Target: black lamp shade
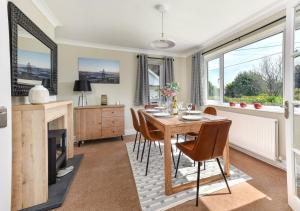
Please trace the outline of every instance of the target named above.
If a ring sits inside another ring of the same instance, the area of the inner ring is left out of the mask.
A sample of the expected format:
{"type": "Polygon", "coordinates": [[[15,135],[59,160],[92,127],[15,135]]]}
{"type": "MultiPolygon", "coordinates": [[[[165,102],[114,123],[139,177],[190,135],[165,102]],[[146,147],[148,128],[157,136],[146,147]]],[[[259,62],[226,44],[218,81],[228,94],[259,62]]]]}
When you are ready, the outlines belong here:
{"type": "Polygon", "coordinates": [[[92,91],[90,83],[90,81],[86,80],[75,80],[73,91],[92,91]]]}

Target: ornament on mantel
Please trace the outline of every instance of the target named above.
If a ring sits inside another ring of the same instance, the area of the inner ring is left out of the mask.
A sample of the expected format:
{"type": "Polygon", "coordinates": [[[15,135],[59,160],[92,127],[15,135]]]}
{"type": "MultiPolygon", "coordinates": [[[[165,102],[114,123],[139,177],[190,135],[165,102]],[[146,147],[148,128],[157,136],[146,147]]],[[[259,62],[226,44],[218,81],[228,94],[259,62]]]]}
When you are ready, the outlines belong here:
{"type": "Polygon", "coordinates": [[[32,104],[41,104],[48,103],[49,101],[49,92],[47,88],[46,88],[42,85],[35,85],[34,87],[30,89],[29,94],[29,102],[32,104]]]}

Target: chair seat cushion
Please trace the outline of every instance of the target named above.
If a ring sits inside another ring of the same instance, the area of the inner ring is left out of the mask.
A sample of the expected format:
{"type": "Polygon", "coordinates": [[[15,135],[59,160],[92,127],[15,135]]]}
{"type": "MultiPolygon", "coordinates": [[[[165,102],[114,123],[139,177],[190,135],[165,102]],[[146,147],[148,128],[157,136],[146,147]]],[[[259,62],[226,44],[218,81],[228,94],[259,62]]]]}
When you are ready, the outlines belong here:
{"type": "Polygon", "coordinates": [[[176,144],[177,148],[184,153],[184,154],[189,155],[192,151],[196,142],[197,141],[185,141],[187,142],[177,143],[176,144]]]}
{"type": "MultiPolygon", "coordinates": [[[[161,131],[157,130],[151,130],[150,133],[150,135],[154,142],[155,141],[164,139],[164,135],[161,131]]],[[[150,141],[152,141],[151,139],[150,141]]]]}

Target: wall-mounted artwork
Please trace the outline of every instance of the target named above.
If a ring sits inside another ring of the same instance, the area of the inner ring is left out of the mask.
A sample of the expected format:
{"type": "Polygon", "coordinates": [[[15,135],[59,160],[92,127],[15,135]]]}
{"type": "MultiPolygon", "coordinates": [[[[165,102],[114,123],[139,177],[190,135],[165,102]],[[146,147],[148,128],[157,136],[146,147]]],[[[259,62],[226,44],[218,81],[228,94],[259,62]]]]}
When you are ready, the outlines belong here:
{"type": "Polygon", "coordinates": [[[79,72],[79,79],[82,80],[88,80],[92,83],[98,83],[115,84],[119,84],[120,82],[120,75],[119,70],[120,62],[116,60],[95,59],[91,58],[78,58],[79,72]]]}
{"type": "Polygon", "coordinates": [[[17,82],[20,84],[25,84],[32,85],[41,84],[43,80],[50,80],[51,76],[51,57],[50,53],[44,53],[32,51],[18,49],[18,67],[17,65],[18,77],[17,82]]]}

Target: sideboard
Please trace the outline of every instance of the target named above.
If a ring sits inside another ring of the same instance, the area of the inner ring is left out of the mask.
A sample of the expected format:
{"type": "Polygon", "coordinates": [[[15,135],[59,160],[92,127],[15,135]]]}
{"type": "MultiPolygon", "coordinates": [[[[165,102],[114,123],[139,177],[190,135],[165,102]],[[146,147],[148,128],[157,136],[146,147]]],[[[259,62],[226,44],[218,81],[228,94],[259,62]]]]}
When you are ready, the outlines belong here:
{"type": "Polygon", "coordinates": [[[114,105],[100,106],[94,105],[96,106],[90,106],[76,107],[74,108],[75,120],[75,133],[76,139],[79,145],[82,141],[102,139],[103,138],[116,137],[120,136],[123,140],[124,130],[124,105],[114,105]]]}

